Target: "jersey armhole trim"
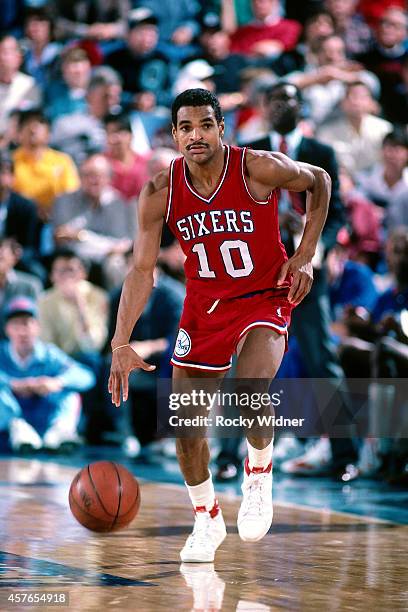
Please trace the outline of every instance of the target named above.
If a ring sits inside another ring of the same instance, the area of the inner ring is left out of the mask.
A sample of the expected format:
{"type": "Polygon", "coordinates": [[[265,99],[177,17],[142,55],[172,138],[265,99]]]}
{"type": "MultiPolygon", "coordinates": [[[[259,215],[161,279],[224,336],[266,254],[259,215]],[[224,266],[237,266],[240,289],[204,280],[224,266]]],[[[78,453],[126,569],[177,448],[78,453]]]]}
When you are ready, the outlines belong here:
{"type": "Polygon", "coordinates": [[[252,200],[257,204],[264,205],[269,204],[270,200],[270,198],[269,200],[271,193],[268,198],[268,199],[261,201],[256,200],[252,195],[248,187],[248,186],[245,175],[245,165],[246,167],[245,160],[246,152],[248,147],[244,147],[242,150],[241,166],[241,170],[243,183],[247,193],[252,200]]]}
{"type": "Polygon", "coordinates": [[[173,159],[170,165],[169,176],[169,186],[166,207],[166,212],[165,219],[166,223],[168,223],[170,216],[172,200],[173,190],[173,174],[174,164],[176,160],[177,159],[173,159]]]}

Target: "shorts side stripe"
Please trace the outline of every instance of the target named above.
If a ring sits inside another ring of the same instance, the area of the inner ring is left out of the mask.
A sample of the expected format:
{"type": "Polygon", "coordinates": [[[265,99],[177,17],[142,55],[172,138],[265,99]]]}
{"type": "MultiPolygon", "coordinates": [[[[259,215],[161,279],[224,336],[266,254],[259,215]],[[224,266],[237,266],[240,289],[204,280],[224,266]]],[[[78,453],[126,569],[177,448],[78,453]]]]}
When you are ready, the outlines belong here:
{"type": "Polygon", "coordinates": [[[199,369],[203,370],[214,371],[225,371],[231,369],[232,362],[230,361],[229,363],[222,366],[214,366],[203,364],[199,364],[191,362],[183,362],[179,361],[172,357],[170,361],[173,365],[180,367],[186,367],[199,369]]]}
{"type": "Polygon", "coordinates": [[[271,322],[263,321],[257,321],[250,324],[243,329],[239,335],[239,339],[240,338],[248,331],[252,328],[257,327],[269,327],[276,330],[281,334],[286,334],[288,329],[287,325],[281,326],[278,325],[271,322]]]}

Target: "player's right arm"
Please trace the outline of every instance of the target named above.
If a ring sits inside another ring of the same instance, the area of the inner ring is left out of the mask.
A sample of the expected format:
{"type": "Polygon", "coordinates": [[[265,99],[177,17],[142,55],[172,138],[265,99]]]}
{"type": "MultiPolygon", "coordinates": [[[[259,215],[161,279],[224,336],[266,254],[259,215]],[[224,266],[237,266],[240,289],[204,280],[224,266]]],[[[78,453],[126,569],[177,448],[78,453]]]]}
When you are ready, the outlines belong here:
{"type": "Polygon", "coordinates": [[[163,171],[145,185],[140,195],[139,202],[138,229],[137,238],[135,242],[132,266],[126,277],[122,290],[117,317],[116,329],[111,343],[112,351],[112,361],[108,387],[112,397],[112,403],[119,407],[121,400],[121,388],[123,400],[128,398],[128,376],[133,369],[140,368],[150,372],[156,367],[147,363],[129,346],[129,340],[135,324],[141,315],[148,300],[153,287],[153,275],[159,251],[167,198],[168,178],[168,171],[163,171]]]}

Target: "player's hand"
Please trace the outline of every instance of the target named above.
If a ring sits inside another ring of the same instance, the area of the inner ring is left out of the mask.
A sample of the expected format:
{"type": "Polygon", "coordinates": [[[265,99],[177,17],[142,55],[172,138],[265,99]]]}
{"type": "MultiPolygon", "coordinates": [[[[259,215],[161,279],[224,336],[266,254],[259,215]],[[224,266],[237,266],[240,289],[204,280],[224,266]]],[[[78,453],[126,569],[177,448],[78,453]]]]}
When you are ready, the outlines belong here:
{"type": "Polygon", "coordinates": [[[310,291],[313,281],[313,267],[310,259],[305,257],[299,253],[295,253],[281,268],[277,284],[279,286],[283,284],[287,276],[292,275],[292,282],[288,297],[288,301],[297,306],[306,296],[310,291]]]}
{"type": "Polygon", "coordinates": [[[142,369],[146,371],[152,371],[156,369],[156,366],[147,363],[128,345],[113,352],[110,374],[108,385],[108,390],[112,397],[112,403],[119,408],[121,401],[121,388],[122,390],[122,398],[125,402],[128,397],[128,379],[130,372],[136,369],[142,369]]]}

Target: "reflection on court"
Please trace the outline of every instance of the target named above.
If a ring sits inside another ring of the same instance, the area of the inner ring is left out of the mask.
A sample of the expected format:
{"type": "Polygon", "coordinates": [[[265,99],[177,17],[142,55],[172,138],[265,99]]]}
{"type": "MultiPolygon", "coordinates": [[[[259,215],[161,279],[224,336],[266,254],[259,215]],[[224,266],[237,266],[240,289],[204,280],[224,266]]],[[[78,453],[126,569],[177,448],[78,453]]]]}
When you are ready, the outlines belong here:
{"type": "Polygon", "coordinates": [[[407,552],[408,528],[400,525],[322,510],[276,506],[272,532],[258,544],[244,544],[238,537],[235,523],[238,507],[237,497],[220,496],[229,535],[217,554],[215,564],[180,564],[179,551],[192,527],[192,513],[185,489],[175,485],[142,482],[142,502],[140,514],[128,529],[110,534],[94,534],[83,529],[71,516],[67,501],[69,484],[78,469],[45,462],[12,460],[0,462],[0,525],[2,537],[0,556],[0,609],[12,609],[4,605],[4,595],[12,591],[44,589],[69,593],[70,609],[92,611],[107,609],[148,611],[221,610],[231,611],[314,610],[401,610],[407,607],[407,552]]]}

